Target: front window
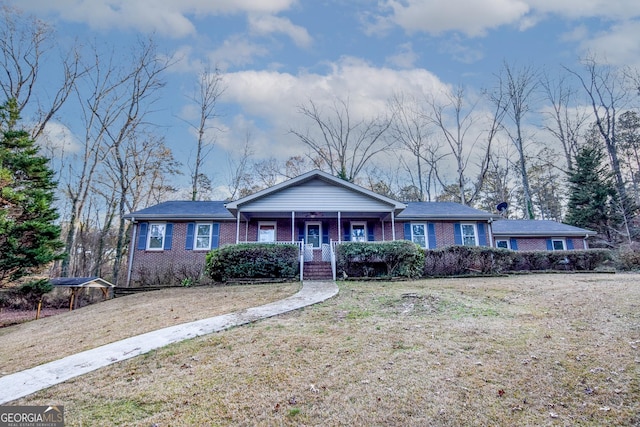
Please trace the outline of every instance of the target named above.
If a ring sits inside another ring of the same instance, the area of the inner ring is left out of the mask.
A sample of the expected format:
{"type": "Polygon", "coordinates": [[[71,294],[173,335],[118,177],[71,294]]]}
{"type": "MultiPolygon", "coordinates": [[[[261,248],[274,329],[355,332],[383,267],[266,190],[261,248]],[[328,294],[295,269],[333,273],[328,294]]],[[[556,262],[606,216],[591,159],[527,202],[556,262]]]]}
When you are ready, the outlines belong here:
{"type": "Polygon", "coordinates": [[[497,248],[510,249],[510,245],[508,240],[496,240],[496,246],[497,248]]]}
{"type": "Polygon", "coordinates": [[[147,250],[160,250],[164,249],[164,243],[166,227],[166,223],[150,223],[149,228],[149,232],[147,246],[147,250]]]}
{"type": "Polygon", "coordinates": [[[413,242],[422,247],[425,248],[427,247],[426,230],[426,224],[422,223],[411,223],[411,238],[413,242]]]}
{"type": "Polygon", "coordinates": [[[565,243],[564,239],[552,239],[552,249],[555,251],[559,251],[566,250],[565,243]]]}
{"type": "Polygon", "coordinates": [[[366,224],[364,223],[352,223],[351,226],[352,226],[351,235],[351,241],[356,242],[366,242],[367,240],[366,229],[366,224]]]}
{"type": "Polygon", "coordinates": [[[468,246],[477,246],[476,224],[461,224],[462,240],[463,245],[468,246]]]}
{"type": "Polygon", "coordinates": [[[272,243],[276,242],[276,222],[263,222],[259,224],[258,241],[266,243],[272,243]]]}
{"type": "Polygon", "coordinates": [[[196,240],[195,249],[206,250],[210,249],[211,245],[211,238],[212,224],[196,224],[196,240]]]}

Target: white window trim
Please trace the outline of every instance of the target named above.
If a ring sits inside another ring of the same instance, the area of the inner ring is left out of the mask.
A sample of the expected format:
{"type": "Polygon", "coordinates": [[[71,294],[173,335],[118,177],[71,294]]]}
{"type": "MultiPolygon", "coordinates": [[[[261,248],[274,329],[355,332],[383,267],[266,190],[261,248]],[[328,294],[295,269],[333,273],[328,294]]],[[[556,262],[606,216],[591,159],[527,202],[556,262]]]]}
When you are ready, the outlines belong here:
{"type": "Polygon", "coordinates": [[[496,238],[495,241],[495,247],[499,249],[498,242],[505,241],[506,241],[507,245],[506,249],[511,249],[511,239],[509,238],[496,238]]]}
{"type": "Polygon", "coordinates": [[[274,243],[278,241],[277,238],[277,222],[275,221],[260,221],[258,224],[258,241],[264,243],[274,243]],[[264,242],[260,241],[260,231],[262,226],[273,226],[274,232],[274,240],[271,242],[264,242]]]}
{"type": "Polygon", "coordinates": [[[200,222],[195,224],[195,227],[193,239],[194,239],[193,244],[193,249],[197,251],[200,250],[209,250],[211,249],[212,239],[213,223],[207,222],[200,222]],[[208,248],[203,248],[197,247],[198,237],[198,226],[201,225],[208,225],[209,227],[209,243],[208,248]]]}
{"type": "Polygon", "coordinates": [[[471,226],[473,227],[474,237],[475,244],[472,246],[478,246],[479,244],[477,225],[476,223],[460,223],[460,229],[462,244],[464,246],[468,246],[470,245],[465,245],[465,241],[464,226],[471,226]]]}
{"type": "Polygon", "coordinates": [[[167,222],[149,222],[147,234],[146,251],[163,251],[165,246],[166,238],[166,234],[167,222]],[[153,248],[150,246],[152,235],[152,227],[155,225],[163,225],[162,239],[162,243],[161,247],[157,248],[153,248]]]}
{"type": "Polygon", "coordinates": [[[566,251],[567,249],[566,239],[564,238],[551,238],[552,245],[552,251],[566,251]],[[556,242],[558,241],[562,242],[563,248],[561,249],[555,249],[554,242],[556,242]]]}
{"type": "Polygon", "coordinates": [[[429,248],[428,226],[428,222],[412,222],[410,223],[411,227],[411,241],[415,243],[414,239],[413,226],[416,225],[422,225],[424,229],[424,234],[425,242],[423,248],[429,248]]]}
{"type": "Polygon", "coordinates": [[[351,241],[355,241],[354,238],[353,232],[354,228],[354,226],[363,226],[364,234],[364,242],[368,242],[368,234],[367,225],[366,221],[351,221],[350,224],[350,237],[351,241]]]}

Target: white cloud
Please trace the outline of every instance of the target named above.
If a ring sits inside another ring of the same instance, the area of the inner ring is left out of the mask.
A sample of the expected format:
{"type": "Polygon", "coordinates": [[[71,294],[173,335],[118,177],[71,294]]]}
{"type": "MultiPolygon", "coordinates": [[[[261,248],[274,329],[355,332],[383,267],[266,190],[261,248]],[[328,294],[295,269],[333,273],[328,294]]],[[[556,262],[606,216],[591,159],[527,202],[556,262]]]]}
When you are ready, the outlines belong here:
{"type": "Polygon", "coordinates": [[[79,142],[71,130],[61,123],[50,121],[46,125],[43,134],[39,137],[37,142],[45,151],[46,155],[54,157],[63,157],[80,152],[81,146],[79,142]]]}
{"type": "Polygon", "coordinates": [[[130,28],[147,32],[153,31],[169,36],[177,38],[195,34],[195,27],[189,17],[241,13],[252,13],[275,14],[289,9],[297,0],[157,0],[21,0],[18,5],[21,9],[32,12],[58,14],[62,20],[85,23],[95,29],[109,29],[113,28],[126,29],[130,28]]]}
{"type": "Polygon", "coordinates": [[[266,47],[254,42],[243,36],[239,35],[235,35],[225,40],[220,47],[212,51],[209,55],[210,62],[215,64],[223,69],[229,68],[231,66],[244,66],[252,63],[256,57],[261,57],[269,55],[269,51],[266,47]]]}
{"type": "Polygon", "coordinates": [[[449,88],[434,75],[425,69],[397,70],[386,68],[375,68],[359,59],[343,58],[340,62],[328,64],[329,70],[326,74],[308,73],[293,74],[274,71],[243,71],[225,74],[224,78],[227,85],[223,102],[234,104],[243,112],[243,116],[236,116],[230,129],[240,129],[237,134],[229,133],[219,139],[220,146],[232,150],[238,150],[244,143],[246,130],[250,131],[254,149],[257,157],[275,156],[281,158],[305,151],[297,139],[287,131],[292,129],[305,130],[308,124],[298,111],[298,107],[312,101],[322,108],[332,105],[336,97],[349,102],[349,109],[352,119],[369,118],[388,113],[387,102],[393,94],[400,92],[411,93],[417,96],[422,93],[440,95],[449,88]]]}
{"type": "Polygon", "coordinates": [[[460,32],[472,37],[484,35],[487,30],[503,25],[516,23],[529,12],[530,8],[525,1],[517,0],[450,0],[445,2],[437,0],[388,0],[383,3],[383,9],[391,12],[387,19],[409,32],[424,32],[434,35],[438,35],[450,31],[460,32]]]}
{"type": "Polygon", "coordinates": [[[282,33],[290,37],[297,46],[302,47],[309,47],[312,43],[312,39],[305,28],[293,24],[289,19],[278,17],[271,15],[261,15],[259,16],[250,16],[249,21],[250,28],[253,34],[268,35],[274,33],[282,33]]]}
{"type": "Polygon", "coordinates": [[[418,59],[418,55],[414,51],[411,43],[406,43],[399,46],[397,53],[386,58],[386,62],[397,67],[406,69],[409,68],[413,68],[415,63],[418,59]]]}
{"type": "Polygon", "coordinates": [[[602,60],[615,65],[621,65],[640,66],[640,44],[637,43],[640,38],[640,21],[629,21],[614,25],[609,29],[594,35],[587,39],[584,39],[580,45],[583,53],[591,53],[602,60]]]}

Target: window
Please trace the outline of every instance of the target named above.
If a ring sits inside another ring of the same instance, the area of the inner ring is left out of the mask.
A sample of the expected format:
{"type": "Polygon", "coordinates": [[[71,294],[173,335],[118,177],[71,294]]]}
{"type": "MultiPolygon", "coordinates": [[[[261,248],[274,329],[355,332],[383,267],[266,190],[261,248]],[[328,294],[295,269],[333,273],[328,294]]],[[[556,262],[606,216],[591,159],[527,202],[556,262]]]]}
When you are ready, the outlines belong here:
{"type": "Polygon", "coordinates": [[[411,223],[411,240],[415,243],[424,248],[428,247],[427,246],[426,229],[427,227],[425,223],[411,223]]]}
{"type": "Polygon", "coordinates": [[[166,223],[150,223],[149,228],[147,246],[147,250],[164,250],[164,244],[166,227],[166,223]]]}
{"type": "Polygon", "coordinates": [[[565,240],[563,239],[552,239],[552,250],[556,251],[560,250],[566,250],[565,244],[565,240]]]}
{"type": "Polygon", "coordinates": [[[266,243],[276,243],[276,222],[260,222],[258,228],[259,228],[258,233],[258,241],[266,243]]]}
{"type": "Polygon", "coordinates": [[[510,247],[509,240],[496,240],[496,246],[497,248],[510,249],[510,247]]]}
{"type": "Polygon", "coordinates": [[[196,225],[196,229],[195,250],[207,250],[211,248],[211,240],[212,224],[198,223],[196,225]]]}
{"type": "Polygon", "coordinates": [[[461,224],[462,244],[466,246],[477,246],[476,224],[461,224]]]}
{"type": "Polygon", "coordinates": [[[351,222],[351,241],[356,242],[367,242],[366,223],[362,222],[351,222]]]}

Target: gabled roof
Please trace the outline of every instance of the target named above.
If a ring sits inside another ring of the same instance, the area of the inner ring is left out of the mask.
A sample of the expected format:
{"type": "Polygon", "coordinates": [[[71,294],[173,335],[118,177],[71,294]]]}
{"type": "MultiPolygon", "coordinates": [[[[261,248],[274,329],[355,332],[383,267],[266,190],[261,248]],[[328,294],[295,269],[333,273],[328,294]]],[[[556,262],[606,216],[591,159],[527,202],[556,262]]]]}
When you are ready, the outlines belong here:
{"type": "Polygon", "coordinates": [[[125,215],[124,218],[136,221],[140,220],[230,220],[234,218],[231,214],[225,207],[225,201],[168,201],[131,213],[125,215]]]}
{"type": "Polygon", "coordinates": [[[116,286],[100,277],[63,277],[61,278],[54,278],[50,279],[50,283],[55,286],[60,286],[72,288],[84,287],[97,288],[111,288],[116,286]]]}
{"type": "Polygon", "coordinates": [[[494,235],[507,236],[525,236],[538,237],[542,236],[553,237],[576,236],[584,237],[590,235],[594,235],[595,232],[581,228],[549,220],[515,220],[504,219],[493,222],[492,229],[494,235]]]}
{"type": "Polygon", "coordinates": [[[473,208],[454,202],[409,202],[406,209],[396,216],[398,220],[488,220],[497,218],[498,216],[485,211],[473,208]]]}
{"type": "MultiPolygon", "coordinates": [[[[253,205],[268,197],[274,197],[279,193],[289,192],[296,187],[301,187],[313,181],[319,181],[339,189],[344,189],[358,196],[378,203],[398,212],[404,209],[407,205],[359,186],[319,170],[313,170],[297,177],[288,180],[238,200],[227,203],[226,207],[232,214],[236,215],[237,211],[244,206],[253,205]]],[[[320,210],[323,206],[320,200],[318,202],[320,210]]]]}

